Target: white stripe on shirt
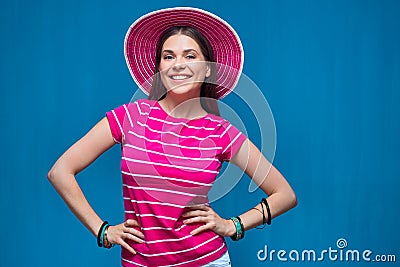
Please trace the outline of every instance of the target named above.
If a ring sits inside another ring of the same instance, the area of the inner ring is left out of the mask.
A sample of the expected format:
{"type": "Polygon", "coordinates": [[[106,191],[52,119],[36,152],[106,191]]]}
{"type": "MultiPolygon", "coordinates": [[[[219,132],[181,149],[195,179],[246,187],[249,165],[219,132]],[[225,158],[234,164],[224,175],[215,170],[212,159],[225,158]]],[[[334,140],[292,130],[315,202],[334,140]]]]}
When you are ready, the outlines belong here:
{"type": "Polygon", "coordinates": [[[147,118],[155,121],[162,122],[164,124],[176,125],[180,125],[184,126],[188,128],[197,129],[202,130],[200,129],[213,131],[218,126],[220,126],[220,124],[217,124],[216,127],[212,128],[210,128],[202,126],[197,126],[189,125],[184,122],[173,122],[160,119],[155,117],[149,116],[147,118]]]}
{"type": "Polygon", "coordinates": [[[136,213],[136,216],[139,217],[153,217],[165,219],[174,221],[175,223],[178,219],[179,218],[175,218],[161,215],[153,214],[142,214],[136,213]]]}
{"type": "Polygon", "coordinates": [[[137,124],[141,126],[146,128],[152,132],[160,134],[170,134],[177,137],[182,138],[189,138],[201,141],[211,138],[218,137],[220,137],[220,135],[211,135],[204,137],[190,136],[186,136],[180,135],[176,133],[169,131],[161,131],[153,129],[147,124],[144,124],[139,121],[137,121],[137,124]]]}
{"type": "Polygon", "coordinates": [[[168,180],[181,182],[188,183],[205,186],[210,186],[210,188],[213,184],[212,182],[211,184],[205,183],[197,182],[189,180],[182,179],[169,177],[161,176],[150,175],[144,174],[136,174],[128,172],[122,171],[120,172],[123,174],[124,174],[135,177],[142,177],[158,179],[164,180],[168,180]]]}
{"type": "Polygon", "coordinates": [[[147,244],[159,243],[170,242],[174,242],[183,240],[193,237],[192,235],[187,235],[189,236],[185,236],[181,238],[173,239],[164,239],[158,240],[148,241],[144,242],[147,244]]]}
{"type": "Polygon", "coordinates": [[[171,203],[161,202],[149,201],[145,201],[137,200],[126,197],[124,197],[124,200],[128,200],[134,203],[143,204],[149,204],[158,205],[169,206],[179,208],[184,208],[187,206],[181,205],[179,205],[171,203]]]}
{"type": "Polygon", "coordinates": [[[167,157],[171,157],[181,159],[199,161],[215,161],[219,162],[219,160],[215,158],[199,158],[189,157],[179,156],[171,154],[162,153],[160,152],[147,149],[143,148],[128,144],[123,145],[123,146],[135,149],[149,153],[151,153],[167,157]]]}
{"type": "Polygon", "coordinates": [[[229,124],[228,128],[227,126],[225,130],[219,137],[222,138],[225,134],[231,127],[233,125],[229,124]]]}
{"type": "Polygon", "coordinates": [[[230,143],[222,152],[222,154],[225,153],[226,150],[230,147],[231,147],[231,146],[241,134],[240,131],[236,136],[230,143]]]}
{"type": "Polygon", "coordinates": [[[123,106],[125,110],[126,114],[128,117],[130,124],[131,127],[133,127],[133,123],[129,112],[127,106],[124,104],[123,106]]]}
{"type": "Polygon", "coordinates": [[[124,160],[132,162],[141,163],[151,165],[156,165],[166,167],[181,169],[185,169],[193,171],[198,171],[202,172],[218,174],[220,172],[216,171],[203,169],[190,167],[177,165],[160,163],[156,162],[146,161],[133,159],[126,157],[122,157],[122,160],[124,160]]]}
{"type": "Polygon", "coordinates": [[[207,195],[200,195],[194,194],[178,191],[164,189],[148,187],[138,187],[132,186],[125,184],[123,184],[123,186],[134,189],[138,190],[142,190],[147,191],[145,190],[152,191],[157,191],[169,193],[176,194],[185,195],[195,197],[207,197],[207,195]]]}
{"type": "Polygon", "coordinates": [[[149,109],[155,109],[160,110],[160,108],[155,106],[151,106],[150,104],[144,102],[140,102],[140,104],[145,105],[149,107],[151,108],[149,109]]]}
{"type": "Polygon", "coordinates": [[[172,143],[166,143],[161,141],[150,139],[144,136],[142,136],[132,131],[128,131],[129,134],[132,134],[139,138],[143,139],[149,142],[157,143],[168,146],[172,146],[182,148],[196,150],[215,150],[222,149],[222,147],[194,147],[184,146],[172,143]]]}

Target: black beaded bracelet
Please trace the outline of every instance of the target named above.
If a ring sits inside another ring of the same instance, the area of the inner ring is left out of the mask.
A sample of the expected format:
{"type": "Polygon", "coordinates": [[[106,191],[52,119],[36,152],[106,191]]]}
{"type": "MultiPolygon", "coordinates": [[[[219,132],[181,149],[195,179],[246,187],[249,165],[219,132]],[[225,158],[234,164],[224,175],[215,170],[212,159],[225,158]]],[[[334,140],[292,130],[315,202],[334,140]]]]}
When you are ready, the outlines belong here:
{"type": "Polygon", "coordinates": [[[102,247],[103,246],[102,242],[101,238],[102,239],[103,228],[107,226],[108,224],[108,222],[106,221],[104,221],[99,230],[97,237],[97,241],[98,247],[102,247]]]}

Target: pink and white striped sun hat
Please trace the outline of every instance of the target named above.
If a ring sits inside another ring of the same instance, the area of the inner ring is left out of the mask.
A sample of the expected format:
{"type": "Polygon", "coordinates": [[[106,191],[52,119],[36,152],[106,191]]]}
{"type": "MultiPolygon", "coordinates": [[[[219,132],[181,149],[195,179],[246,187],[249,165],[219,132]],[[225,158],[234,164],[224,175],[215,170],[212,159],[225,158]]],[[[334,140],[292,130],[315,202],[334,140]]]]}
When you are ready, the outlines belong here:
{"type": "Polygon", "coordinates": [[[173,26],[190,26],[195,28],[201,32],[208,40],[212,46],[216,62],[217,76],[216,87],[218,100],[222,98],[232,91],[238,82],[243,68],[244,54],[243,48],[239,37],[235,31],[229,24],[219,17],[211,13],[198,8],[186,7],[174,7],[155,11],[142,16],[132,24],[126,34],[124,46],[124,52],[127,65],[134,80],[144,93],[149,94],[151,88],[152,78],[154,75],[155,65],[156,45],[159,38],[164,31],[173,26]]]}

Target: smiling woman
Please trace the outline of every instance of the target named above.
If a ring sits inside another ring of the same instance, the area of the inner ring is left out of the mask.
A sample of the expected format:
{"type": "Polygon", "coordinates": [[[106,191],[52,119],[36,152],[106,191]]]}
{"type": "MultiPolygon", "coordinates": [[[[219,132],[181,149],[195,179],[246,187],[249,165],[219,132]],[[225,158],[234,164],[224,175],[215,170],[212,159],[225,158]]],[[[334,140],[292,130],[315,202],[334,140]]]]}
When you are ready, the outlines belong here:
{"type": "MultiPolygon", "coordinates": [[[[150,92],[149,99],[157,100],[161,100],[165,98],[168,92],[172,95],[182,93],[189,89],[192,96],[191,98],[201,97],[200,101],[201,105],[191,109],[193,113],[201,113],[208,112],[219,115],[219,111],[216,101],[216,88],[215,79],[216,75],[215,62],[213,50],[210,44],[203,34],[193,27],[183,26],[173,26],[166,30],[160,37],[156,47],[156,56],[155,73],[150,92]]],[[[170,101],[161,101],[162,105],[167,105],[170,101]]],[[[180,106],[179,110],[185,110],[180,106]]],[[[170,108],[165,106],[166,109],[171,110],[170,108]]],[[[181,104],[186,101],[180,101],[181,104]]],[[[176,102],[174,106],[178,106],[176,102]]]]}
{"type": "Polygon", "coordinates": [[[144,16],[136,21],[128,31],[125,41],[125,55],[131,74],[143,91],[149,94],[149,99],[142,99],[118,107],[106,113],[106,117],[61,156],[50,171],[48,178],[80,221],[97,237],[98,246],[109,248],[116,244],[122,245],[122,266],[138,266],[158,267],[163,266],[231,266],[228,252],[224,237],[230,237],[236,241],[243,238],[245,231],[260,225],[271,224],[271,219],[296,206],[296,197],[291,187],[277,169],[272,166],[248,138],[227,120],[219,116],[217,101],[233,90],[239,78],[243,63],[243,52],[238,35],[225,21],[205,11],[191,8],[176,8],[157,11],[144,16]],[[74,176],[116,143],[121,144],[121,167],[125,220],[120,224],[110,225],[96,214],[87,201],[74,176]],[[229,161],[243,170],[269,197],[242,215],[226,219],[220,217],[211,207],[208,195],[224,161],[229,161]]]}
{"type": "MultiPolygon", "coordinates": [[[[190,94],[192,98],[200,97],[200,89],[205,79],[209,77],[211,72],[209,67],[205,61],[204,57],[200,50],[199,46],[194,39],[183,34],[179,33],[168,38],[163,45],[160,67],[161,77],[162,84],[166,87],[167,92],[166,97],[174,99],[179,98],[179,95],[190,94]]],[[[167,103],[169,102],[166,98],[163,103],[167,103]]]]}

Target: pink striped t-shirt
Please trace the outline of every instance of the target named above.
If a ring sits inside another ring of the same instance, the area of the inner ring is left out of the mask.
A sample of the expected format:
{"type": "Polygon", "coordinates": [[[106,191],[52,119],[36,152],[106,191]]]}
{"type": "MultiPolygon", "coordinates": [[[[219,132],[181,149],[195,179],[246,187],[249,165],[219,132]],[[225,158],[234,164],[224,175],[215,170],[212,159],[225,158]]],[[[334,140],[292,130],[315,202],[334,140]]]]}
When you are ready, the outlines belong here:
{"type": "Polygon", "coordinates": [[[126,219],[136,219],[145,237],[145,243],[140,244],[126,240],[137,252],[135,256],[122,248],[122,265],[127,267],[138,266],[158,267],[163,266],[201,266],[213,261],[223,255],[227,250],[224,238],[211,231],[206,231],[194,236],[189,234],[193,229],[198,228],[201,224],[184,224],[182,215],[190,205],[208,203],[207,195],[213,184],[219,172],[223,161],[229,161],[246,139],[246,136],[226,120],[218,116],[211,114],[195,119],[176,118],[168,115],[157,102],[158,101],[143,99],[124,105],[106,113],[114,141],[121,144],[122,152],[121,169],[122,173],[124,206],[126,219]]]}

